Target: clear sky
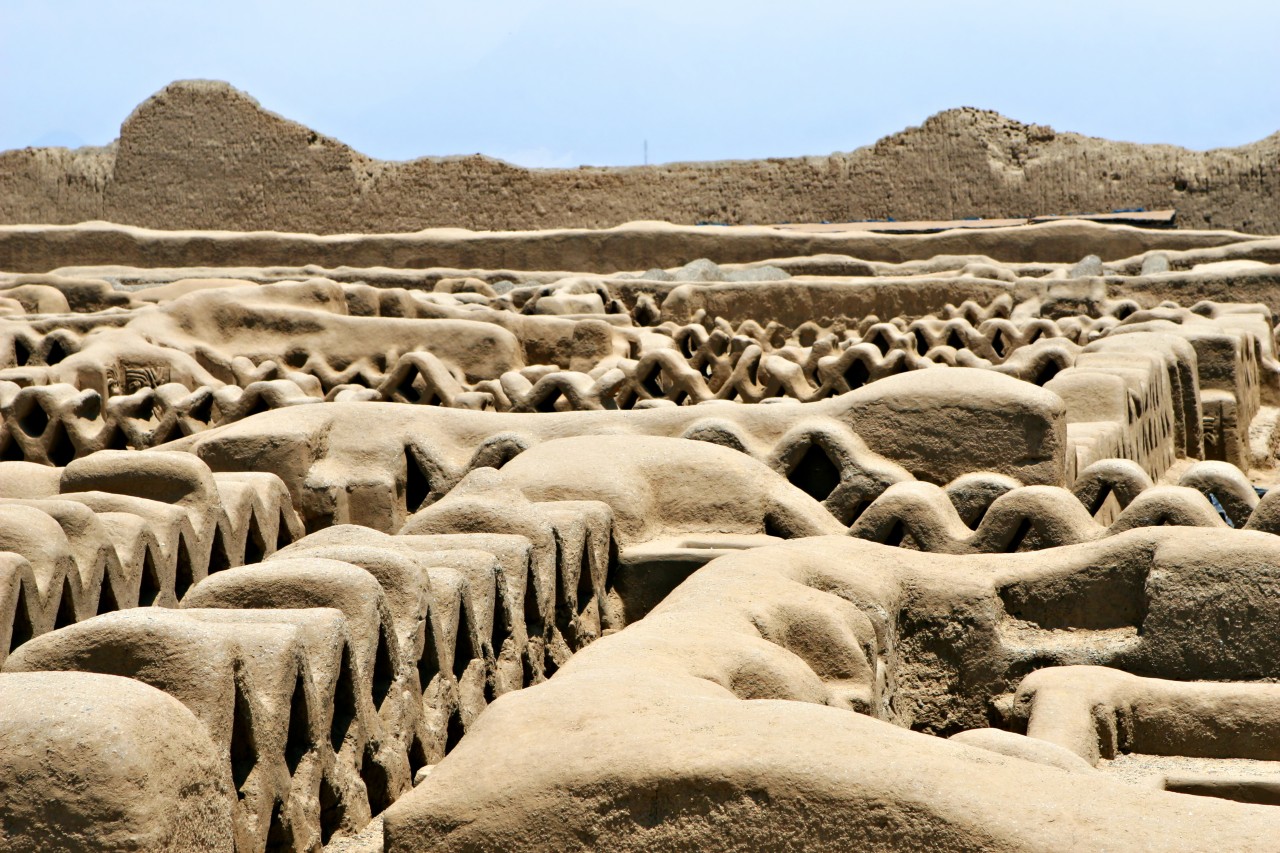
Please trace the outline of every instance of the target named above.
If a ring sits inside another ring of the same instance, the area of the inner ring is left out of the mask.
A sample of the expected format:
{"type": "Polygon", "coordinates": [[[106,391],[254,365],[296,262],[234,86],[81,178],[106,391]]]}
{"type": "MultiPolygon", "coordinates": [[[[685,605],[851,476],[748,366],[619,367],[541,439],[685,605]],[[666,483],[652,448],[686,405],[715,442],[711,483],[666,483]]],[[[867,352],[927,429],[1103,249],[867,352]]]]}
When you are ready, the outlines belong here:
{"type": "Polygon", "coordinates": [[[1280,3],[1275,0],[881,0],[455,0],[449,3],[382,0],[0,0],[0,146],[107,144],[134,106],[175,78],[227,79],[271,109],[380,158],[482,153],[533,167],[642,163],[646,139],[651,162],[823,154],[854,149],[952,106],[977,106],[1064,130],[1139,142],[1166,142],[1200,149],[1249,143],[1280,130],[1280,3]]]}

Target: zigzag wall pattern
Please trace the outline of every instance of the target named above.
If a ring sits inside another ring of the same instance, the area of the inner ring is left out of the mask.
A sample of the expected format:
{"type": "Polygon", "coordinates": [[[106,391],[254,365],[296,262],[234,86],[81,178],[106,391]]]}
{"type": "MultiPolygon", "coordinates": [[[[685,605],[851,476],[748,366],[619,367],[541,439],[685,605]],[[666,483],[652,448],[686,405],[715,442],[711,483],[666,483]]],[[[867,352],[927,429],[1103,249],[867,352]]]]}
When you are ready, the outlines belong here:
{"type": "Polygon", "coordinates": [[[1276,241],[1187,231],[1133,257],[1128,229],[1071,223],[980,235],[969,253],[927,255],[928,238],[904,239],[901,260],[816,255],[609,273],[346,266],[267,267],[230,235],[219,267],[57,265],[0,276],[0,776],[2,838],[9,849],[410,850],[822,846],[1032,849],[1093,842],[1116,849],[1249,849],[1276,831],[1271,802],[1275,604],[1270,592],[1280,553],[1277,477],[1276,241]],[[1055,817],[1034,839],[1009,815],[1035,802],[1055,817]],[[52,761],[93,784],[63,789],[52,761]],[[821,804],[825,835],[801,817],[821,804]]]}

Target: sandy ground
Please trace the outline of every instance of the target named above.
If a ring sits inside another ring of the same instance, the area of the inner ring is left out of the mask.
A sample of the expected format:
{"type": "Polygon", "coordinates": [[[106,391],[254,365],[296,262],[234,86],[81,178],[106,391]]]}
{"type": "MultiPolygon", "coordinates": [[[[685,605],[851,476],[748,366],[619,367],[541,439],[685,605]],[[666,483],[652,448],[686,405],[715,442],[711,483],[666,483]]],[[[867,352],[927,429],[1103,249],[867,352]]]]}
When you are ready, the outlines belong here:
{"type": "Polygon", "coordinates": [[[363,830],[356,835],[333,839],[324,849],[325,853],[382,853],[383,847],[383,818],[379,816],[374,818],[363,830]]]}
{"type": "Polygon", "coordinates": [[[1104,759],[1097,765],[1098,769],[1118,780],[1145,787],[1163,788],[1165,775],[1184,776],[1209,776],[1226,779],[1240,779],[1255,782],[1280,782],[1280,762],[1248,759],[1215,759],[1137,754],[1124,754],[1110,760],[1104,759]]]}

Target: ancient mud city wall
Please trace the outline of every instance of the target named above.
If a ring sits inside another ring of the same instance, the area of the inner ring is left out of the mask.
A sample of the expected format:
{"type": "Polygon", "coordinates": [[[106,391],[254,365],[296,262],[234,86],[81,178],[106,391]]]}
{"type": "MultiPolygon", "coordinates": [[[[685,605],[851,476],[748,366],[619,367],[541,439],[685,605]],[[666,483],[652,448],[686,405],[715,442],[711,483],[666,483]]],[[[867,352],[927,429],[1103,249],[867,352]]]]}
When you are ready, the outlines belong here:
{"type": "Polygon", "coordinates": [[[123,123],[118,140],[104,148],[30,148],[0,153],[0,224],[72,224],[93,220],[164,229],[269,230],[327,234],[401,232],[433,227],[484,229],[604,228],[638,220],[755,224],[883,219],[922,220],[1103,213],[1119,208],[1175,209],[1187,228],[1224,228],[1262,234],[1279,234],[1280,133],[1243,147],[1200,152],[1169,146],[1114,142],[1015,121],[993,112],[966,108],[947,111],[870,146],[829,156],[623,168],[525,169],[479,155],[390,162],[373,159],[338,141],[263,109],[254,99],[222,82],[184,81],[172,84],[139,106],[123,123]]]}
{"type": "MultiPolygon", "coordinates": [[[[254,231],[261,219],[216,231],[153,230],[130,224],[63,224],[32,194],[27,223],[0,229],[0,850],[338,851],[517,850],[1264,850],[1280,833],[1280,362],[1276,355],[1280,239],[1224,230],[1151,230],[1078,221],[909,235],[643,223],[600,230],[308,234],[254,231]]],[[[258,215],[285,218],[272,189],[258,215]]]]}

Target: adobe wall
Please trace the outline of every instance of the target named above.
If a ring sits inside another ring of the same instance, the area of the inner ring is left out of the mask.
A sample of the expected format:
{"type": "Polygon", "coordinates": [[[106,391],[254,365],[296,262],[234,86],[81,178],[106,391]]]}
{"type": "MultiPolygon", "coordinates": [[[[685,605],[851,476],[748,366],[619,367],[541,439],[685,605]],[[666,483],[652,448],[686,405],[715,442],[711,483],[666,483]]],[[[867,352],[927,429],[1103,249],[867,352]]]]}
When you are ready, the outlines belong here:
{"type": "Polygon", "coordinates": [[[0,153],[0,223],[71,224],[95,219],[153,228],[301,231],[310,233],[393,232],[445,226],[487,230],[607,227],[634,220],[752,224],[880,219],[939,219],[1095,212],[1139,206],[1177,209],[1182,227],[1232,229],[1255,233],[1280,233],[1280,134],[1244,147],[1198,152],[1170,146],[1113,142],[1016,122],[992,112],[966,108],[939,113],[922,124],[852,152],[822,157],[674,164],[643,167],[529,170],[480,156],[422,159],[403,162],[380,161],[261,108],[251,97],[222,82],[184,81],[172,84],[139,106],[125,121],[113,146],[75,151],[30,148],[0,153]]]}

